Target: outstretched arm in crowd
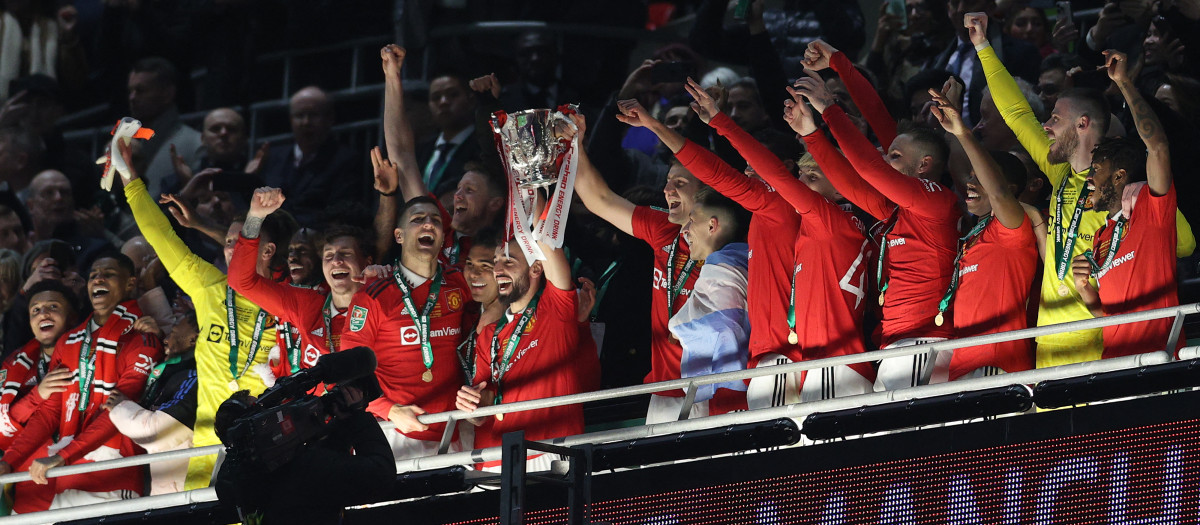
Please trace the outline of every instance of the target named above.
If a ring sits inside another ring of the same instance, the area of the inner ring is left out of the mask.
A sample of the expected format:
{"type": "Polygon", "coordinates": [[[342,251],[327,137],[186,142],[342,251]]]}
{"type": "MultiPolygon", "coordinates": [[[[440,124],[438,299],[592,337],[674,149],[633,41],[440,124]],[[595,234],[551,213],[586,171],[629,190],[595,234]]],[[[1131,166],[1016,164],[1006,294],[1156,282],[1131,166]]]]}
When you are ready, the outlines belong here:
{"type": "Polygon", "coordinates": [[[1156,114],[1137,89],[1128,71],[1128,57],[1122,52],[1107,49],[1104,53],[1106,70],[1109,77],[1116,85],[1127,103],[1139,135],[1147,149],[1146,178],[1152,194],[1158,196],[1165,195],[1171,187],[1172,177],[1168,139],[1156,114]]]}
{"type": "Polygon", "coordinates": [[[960,110],[951,103],[944,93],[931,89],[929,91],[936,105],[931,108],[931,113],[948,133],[954,136],[961,144],[970,162],[973,171],[988,197],[993,215],[1002,225],[1009,229],[1018,229],[1024,221],[1025,212],[1021,204],[1011,192],[999,166],[966,125],[962,118],[960,110]]]}
{"type": "Polygon", "coordinates": [[[876,90],[862,73],[856,69],[850,59],[843,53],[822,40],[818,39],[810,43],[806,49],[803,62],[806,68],[815,71],[832,68],[840,77],[855,104],[859,109],[882,147],[888,148],[897,135],[897,125],[895,120],[890,114],[876,90]]]}
{"type": "MultiPolygon", "coordinates": [[[[175,233],[167,219],[149,194],[145,184],[133,168],[132,155],[130,146],[118,140],[120,153],[129,167],[130,179],[124,181],[124,191],[129,205],[139,229],[156,254],[173,281],[189,296],[198,296],[208,285],[223,282],[226,276],[214,266],[193,253],[175,233]]],[[[225,241],[222,235],[221,244],[225,241]]]]}
{"type": "MultiPolygon", "coordinates": [[[[833,98],[819,78],[811,72],[806,76],[796,81],[796,91],[807,99],[817,111],[822,113],[835,138],[844,150],[846,158],[862,178],[896,205],[919,215],[942,216],[945,201],[939,197],[941,192],[928,190],[934,182],[907,176],[893,168],[879,153],[871,142],[856,128],[842,109],[833,103],[833,98]]],[[[886,153],[891,156],[899,153],[894,147],[886,153]]],[[[927,162],[923,158],[918,162],[927,162]]]]}
{"type": "MultiPolygon", "coordinates": [[[[720,193],[734,200],[752,212],[759,212],[774,207],[785,213],[790,213],[786,206],[761,183],[754,180],[728,165],[712,152],[687,139],[651,116],[636,99],[619,101],[620,114],[616,118],[627,124],[637,127],[644,127],[655,133],[689,171],[702,182],[711,186],[720,193]]],[[[704,123],[717,126],[738,128],[729,117],[720,112],[714,99],[700,88],[699,84],[689,78],[685,86],[696,101],[692,103],[692,109],[704,123]]]]}
{"type": "MultiPolygon", "coordinates": [[[[627,234],[634,235],[633,228],[633,215],[636,208],[634,204],[612,191],[600,173],[592,164],[586,152],[582,147],[579,152],[579,162],[575,188],[576,192],[587,209],[627,234]]],[[[586,129],[586,122],[582,115],[575,114],[570,116],[578,129],[577,133],[584,134],[586,129]]]]}
{"type": "Polygon", "coordinates": [[[278,188],[263,187],[256,189],[250,200],[250,208],[230,260],[228,271],[229,286],[262,308],[270,312],[287,312],[296,311],[297,307],[294,294],[288,292],[289,285],[266,278],[259,274],[256,269],[259,252],[261,226],[266,218],[281,207],[286,198],[278,188]]]}
{"type": "Polygon", "coordinates": [[[404,92],[401,71],[407,50],[391,43],[380,50],[385,79],[384,114],[384,133],[388,159],[397,166],[400,174],[399,185],[400,195],[404,202],[418,196],[428,195],[429,191],[425,186],[416,157],[415,140],[405,107],[404,92]]]}

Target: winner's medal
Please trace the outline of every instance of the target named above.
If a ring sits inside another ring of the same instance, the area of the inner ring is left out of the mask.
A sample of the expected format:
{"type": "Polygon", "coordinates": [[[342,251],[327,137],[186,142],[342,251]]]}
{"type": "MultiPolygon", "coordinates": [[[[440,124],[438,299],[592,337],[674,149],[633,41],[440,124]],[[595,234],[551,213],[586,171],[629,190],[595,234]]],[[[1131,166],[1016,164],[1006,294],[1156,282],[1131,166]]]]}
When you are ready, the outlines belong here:
{"type": "Polygon", "coordinates": [[[1069,287],[1064,283],[1060,283],[1057,289],[1057,292],[1060,297],[1067,297],[1070,292],[1069,287]]]}
{"type": "Polygon", "coordinates": [[[788,338],[788,343],[793,345],[798,344],[798,337],[797,333],[793,330],[794,331],[789,331],[788,338]]]}
{"type": "Polygon", "coordinates": [[[426,369],[422,375],[421,378],[423,382],[429,383],[433,381],[433,374],[431,369],[426,369]]]}

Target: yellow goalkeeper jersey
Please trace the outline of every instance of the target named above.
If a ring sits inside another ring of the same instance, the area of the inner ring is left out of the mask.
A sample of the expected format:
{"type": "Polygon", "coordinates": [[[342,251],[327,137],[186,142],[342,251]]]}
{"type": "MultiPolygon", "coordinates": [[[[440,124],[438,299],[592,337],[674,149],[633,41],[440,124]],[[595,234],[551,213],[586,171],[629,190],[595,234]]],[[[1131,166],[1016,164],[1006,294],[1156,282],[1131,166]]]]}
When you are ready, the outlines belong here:
{"type": "MultiPolygon", "coordinates": [[[[233,294],[234,310],[238,342],[236,353],[231,350],[227,304],[228,293],[227,276],[214,266],[190,251],[185,244],[175,233],[170,223],[148,192],[143,180],[139,179],[125,186],[125,194],[139,229],[150,244],[172,279],[194,302],[199,329],[195,353],[198,379],[198,404],[192,444],[196,447],[220,444],[213,427],[214,416],[218,406],[237,390],[246,389],[256,396],[266,389],[262,379],[253,366],[266,363],[271,349],[276,345],[275,318],[269,314],[259,323],[260,308],[241,295],[233,294]],[[250,355],[256,325],[260,326],[260,336],[257,351],[250,355]]],[[[191,458],[185,489],[208,487],[216,455],[191,458]]]]}

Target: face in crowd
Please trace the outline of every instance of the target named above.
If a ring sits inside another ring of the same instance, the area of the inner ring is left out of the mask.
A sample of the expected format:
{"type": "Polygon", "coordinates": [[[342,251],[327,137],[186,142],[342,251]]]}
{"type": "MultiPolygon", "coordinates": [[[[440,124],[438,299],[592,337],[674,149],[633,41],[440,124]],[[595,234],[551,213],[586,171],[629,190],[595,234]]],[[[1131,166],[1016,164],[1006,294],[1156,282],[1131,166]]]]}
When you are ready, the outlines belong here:
{"type": "Polygon", "coordinates": [[[664,192],[668,209],[668,220],[674,224],[683,225],[688,221],[691,210],[695,202],[695,194],[701,188],[701,183],[681,165],[673,165],[668,172],[664,192]]]}
{"type": "Polygon", "coordinates": [[[402,215],[398,225],[394,232],[397,243],[401,245],[405,254],[413,254],[425,260],[436,258],[443,243],[444,236],[441,212],[435,204],[422,202],[408,207],[402,215]]]}
{"type": "Polygon", "coordinates": [[[57,341],[68,329],[74,320],[74,313],[69,300],[58,291],[52,290],[47,290],[34,294],[29,300],[29,308],[30,326],[35,338],[44,349],[54,346],[57,341]]]}
{"type": "Polygon", "coordinates": [[[494,276],[499,300],[506,305],[510,305],[523,297],[534,286],[534,282],[542,273],[542,261],[535,261],[533,265],[529,265],[522,250],[515,240],[496,248],[494,255],[494,276]]]}
{"type": "Polygon", "coordinates": [[[294,283],[307,286],[317,284],[318,280],[317,265],[317,257],[313,244],[314,240],[311,230],[303,228],[295,233],[289,243],[287,262],[290,280],[294,283]]]}
{"type": "Polygon", "coordinates": [[[361,274],[363,270],[370,262],[370,258],[366,257],[364,250],[357,238],[347,235],[343,235],[327,239],[323,247],[321,262],[323,275],[332,292],[340,294],[348,293],[357,289],[358,284],[351,279],[361,274]]]}
{"type": "Polygon", "coordinates": [[[89,271],[87,282],[88,297],[96,314],[99,318],[107,317],[122,302],[132,297],[136,280],[132,273],[132,269],[125,266],[115,257],[102,257],[93,262],[89,271]]]}
{"type": "Polygon", "coordinates": [[[498,299],[498,289],[494,271],[494,258],[496,254],[494,249],[486,246],[472,246],[466,257],[463,273],[468,285],[473,301],[486,305],[498,299]]]}

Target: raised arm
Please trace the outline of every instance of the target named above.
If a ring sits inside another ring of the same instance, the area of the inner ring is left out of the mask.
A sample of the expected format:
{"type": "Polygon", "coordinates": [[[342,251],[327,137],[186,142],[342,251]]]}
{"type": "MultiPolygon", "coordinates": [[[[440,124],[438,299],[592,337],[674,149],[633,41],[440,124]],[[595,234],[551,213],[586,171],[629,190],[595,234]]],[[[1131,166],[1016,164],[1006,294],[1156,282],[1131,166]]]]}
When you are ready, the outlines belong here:
{"type": "Polygon", "coordinates": [[[188,296],[197,296],[205,286],[222,281],[226,278],[216,267],[195,255],[175,233],[170,223],[150,196],[144,182],[132,168],[132,155],[129,146],[118,141],[120,151],[129,167],[130,180],[125,180],[125,194],[137,225],[142,234],[154,249],[157,256],[172,279],[188,296]]]}
{"type": "Polygon", "coordinates": [[[375,183],[375,188],[379,195],[379,203],[374,222],[376,260],[382,262],[395,242],[393,233],[397,223],[399,209],[401,205],[397,195],[400,177],[397,166],[388,159],[383,158],[379,148],[375,147],[370,151],[375,183]]]}
{"type": "Polygon", "coordinates": [[[853,124],[842,108],[834,104],[832,97],[818,77],[809,71],[808,76],[798,79],[795,91],[807,98],[816,110],[821,113],[837,141],[843,149],[846,158],[861,178],[894,204],[919,215],[942,216],[940,208],[945,202],[940,198],[941,188],[935,183],[907,176],[895,170],[879,153],[874,146],[853,124]]]}
{"type": "Polygon", "coordinates": [[[854,102],[884,148],[888,148],[897,135],[897,125],[875,88],[854,66],[848,56],[819,39],[810,43],[805,52],[804,64],[806,68],[817,71],[830,67],[838,74],[854,102]]]}
{"type": "Polygon", "coordinates": [[[384,110],[383,118],[385,142],[389,159],[397,165],[401,176],[399,187],[401,196],[405,202],[417,196],[427,195],[429,191],[425,186],[416,157],[415,141],[405,108],[403,84],[401,77],[401,71],[407,50],[394,44],[390,44],[381,49],[381,57],[385,77],[384,110]]]}
{"type": "MultiPolygon", "coordinates": [[[[635,205],[611,190],[601,175],[592,164],[584,148],[577,152],[579,156],[578,172],[575,183],[576,193],[588,210],[629,235],[634,235],[633,228],[633,218],[635,205]]],[[[570,115],[580,134],[585,133],[586,125],[584,117],[580,115],[570,115]]]]}
{"type": "Polygon", "coordinates": [[[946,131],[955,136],[963,147],[977,178],[987,194],[993,213],[1003,226],[1009,229],[1019,228],[1024,222],[1025,212],[1017,198],[1009,191],[1007,182],[996,162],[975,137],[971,129],[967,127],[962,119],[960,109],[954,106],[943,92],[929,89],[936,105],[929,110],[946,131]]]}
{"type": "Polygon", "coordinates": [[[1056,186],[1062,182],[1062,171],[1052,170],[1046,158],[1051,142],[1010,72],[1004,66],[987,38],[988,16],[984,13],[970,13],[965,16],[964,23],[969,32],[969,38],[976,48],[994,104],[1007,125],[1011,128],[1019,142],[1038,165],[1039,169],[1049,177],[1052,185],[1056,186]]]}
{"type": "Polygon", "coordinates": [[[287,289],[288,285],[275,282],[260,275],[256,270],[260,241],[260,232],[262,224],[266,217],[280,208],[285,199],[280,189],[274,188],[258,188],[252,196],[246,221],[243,225],[241,235],[236,244],[230,261],[228,278],[230,287],[267,311],[283,314],[295,310],[294,297],[287,289]]]}
{"type": "Polygon", "coordinates": [[[1105,58],[1105,67],[1109,77],[1116,84],[1128,105],[1139,135],[1147,148],[1146,176],[1151,192],[1158,197],[1166,194],[1172,183],[1172,174],[1168,141],[1158,117],[1136,88],[1128,73],[1128,59],[1125,54],[1114,50],[1103,51],[1105,58]]]}

